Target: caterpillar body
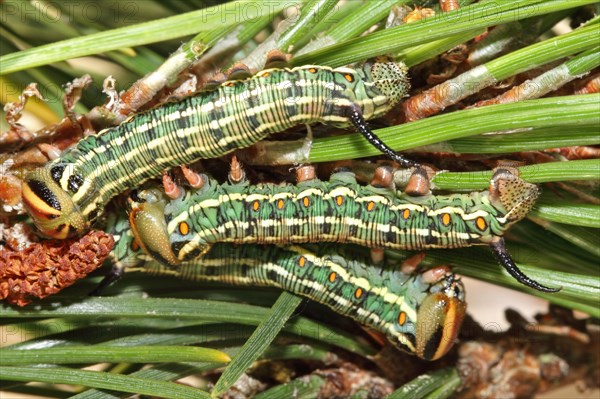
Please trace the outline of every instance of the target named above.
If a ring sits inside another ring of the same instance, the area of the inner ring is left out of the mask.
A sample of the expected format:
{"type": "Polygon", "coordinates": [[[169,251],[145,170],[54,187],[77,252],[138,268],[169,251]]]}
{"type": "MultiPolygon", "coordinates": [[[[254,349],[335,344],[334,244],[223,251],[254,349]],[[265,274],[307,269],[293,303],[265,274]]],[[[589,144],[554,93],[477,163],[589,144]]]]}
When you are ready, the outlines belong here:
{"type": "Polygon", "coordinates": [[[201,188],[189,190],[173,200],[167,199],[160,189],[153,188],[132,193],[130,200],[130,221],[134,232],[143,248],[155,258],[166,264],[175,265],[201,257],[214,243],[223,242],[242,244],[286,244],[333,242],[354,244],[374,248],[421,250],[433,248],[456,248],[474,245],[488,245],[508,272],[524,284],[543,291],[555,291],[537,283],[521,273],[504,247],[503,234],[508,227],[524,217],[531,208],[539,194],[537,186],[525,182],[507,170],[499,169],[492,179],[489,191],[441,196],[431,195],[412,197],[389,188],[359,185],[351,172],[335,172],[328,183],[315,179],[300,182],[296,185],[250,184],[220,184],[204,176],[205,182],[201,188]]]}
{"type": "Polygon", "coordinates": [[[54,238],[64,238],[87,231],[112,196],[139,184],[173,166],[190,163],[199,159],[217,157],[239,148],[246,147],[274,133],[296,125],[318,122],[336,125],[352,125],[378,148],[403,163],[411,164],[386,146],[369,129],[364,120],[383,115],[406,94],[408,87],[406,66],[401,63],[377,62],[354,69],[311,66],[266,69],[246,79],[226,81],[212,90],[138,114],[118,126],[107,129],[83,139],[74,147],[66,151],[57,159],[29,173],[23,187],[23,202],[34,222],[43,233],[54,238]]]}
{"type": "Polygon", "coordinates": [[[384,334],[392,344],[402,350],[428,360],[434,360],[444,355],[452,346],[458,333],[465,313],[464,288],[461,281],[443,265],[420,273],[405,273],[398,264],[373,264],[368,255],[356,248],[342,247],[332,245],[310,246],[243,245],[237,246],[223,243],[215,244],[203,258],[189,262],[185,262],[176,267],[170,267],[156,261],[140,262],[143,257],[133,243],[131,232],[125,227],[114,251],[116,260],[127,263],[128,271],[138,271],[159,275],[169,275],[196,281],[212,281],[238,285],[265,286],[277,287],[321,303],[336,311],[384,334]]]}

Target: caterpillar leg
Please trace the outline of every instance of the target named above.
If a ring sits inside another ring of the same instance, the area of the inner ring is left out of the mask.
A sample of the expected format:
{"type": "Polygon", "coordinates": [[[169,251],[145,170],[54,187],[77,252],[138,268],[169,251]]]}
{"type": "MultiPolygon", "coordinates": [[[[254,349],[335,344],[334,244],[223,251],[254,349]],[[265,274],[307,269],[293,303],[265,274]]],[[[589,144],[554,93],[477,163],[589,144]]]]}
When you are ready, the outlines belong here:
{"type": "MultiPolygon", "coordinates": [[[[183,189],[178,185],[175,182],[168,172],[164,172],[162,178],[162,182],[163,188],[165,193],[170,199],[175,200],[181,197],[184,193],[183,189]]],[[[188,169],[185,165],[181,165],[180,168],[185,178],[189,185],[193,188],[202,188],[207,180],[203,175],[198,173],[189,168],[188,169]]]]}
{"type": "Polygon", "coordinates": [[[233,155],[230,165],[230,170],[228,175],[228,179],[231,184],[239,184],[246,181],[246,174],[243,168],[241,163],[240,163],[235,155],[233,155]]]}
{"type": "MultiPolygon", "coordinates": [[[[393,188],[394,184],[393,179],[393,172],[390,167],[385,166],[381,166],[376,168],[370,183],[373,187],[384,188],[393,188]]],[[[379,264],[383,263],[384,259],[384,250],[381,248],[371,248],[370,253],[371,259],[374,264],[379,264]]]]}
{"type": "Polygon", "coordinates": [[[394,177],[393,172],[390,167],[380,166],[376,168],[372,178],[370,182],[370,185],[381,188],[394,188],[394,177]]]}
{"type": "Polygon", "coordinates": [[[364,325],[361,325],[362,330],[366,332],[370,337],[382,347],[386,345],[386,339],[385,334],[379,331],[373,329],[364,325]]]}
{"type": "Polygon", "coordinates": [[[279,68],[285,68],[289,67],[289,63],[290,55],[282,52],[279,50],[275,49],[270,51],[269,51],[267,55],[264,69],[279,68]]]}
{"type": "Polygon", "coordinates": [[[177,185],[169,174],[165,172],[162,177],[162,183],[165,194],[171,199],[175,200],[181,196],[183,192],[181,188],[177,185]]]}
{"type": "Polygon", "coordinates": [[[370,251],[370,257],[373,264],[378,265],[383,263],[385,256],[385,251],[381,248],[371,248],[370,251]]]}
{"type": "Polygon", "coordinates": [[[348,108],[348,116],[351,122],[356,128],[365,138],[372,145],[391,159],[404,167],[411,167],[418,166],[418,164],[405,158],[401,155],[397,153],[385,144],[368,126],[359,107],[357,106],[352,106],[348,108]]]}
{"type": "Polygon", "coordinates": [[[406,259],[402,262],[401,267],[400,269],[402,273],[411,274],[415,272],[419,264],[422,262],[426,255],[425,252],[420,252],[406,259]]]}
{"type": "Polygon", "coordinates": [[[58,158],[59,156],[60,158],[61,151],[59,148],[52,144],[44,143],[39,143],[41,144],[37,144],[38,149],[43,152],[47,156],[49,160],[53,160],[58,158]]]}
{"type": "Polygon", "coordinates": [[[204,174],[200,174],[188,168],[184,165],[180,167],[185,178],[189,184],[193,188],[202,188],[206,182],[204,174]]]}
{"type": "Polygon", "coordinates": [[[309,181],[317,179],[316,178],[316,172],[314,166],[310,165],[305,165],[298,167],[296,170],[296,177],[297,183],[309,181]]]}
{"type": "Polygon", "coordinates": [[[405,193],[411,196],[423,196],[431,194],[430,185],[430,181],[429,176],[425,167],[417,166],[419,167],[415,168],[409,178],[407,185],[405,189],[405,193]]]}
{"type": "Polygon", "coordinates": [[[216,89],[223,83],[227,81],[227,77],[224,73],[220,72],[219,72],[207,81],[203,87],[202,86],[201,92],[205,92],[212,91],[216,89]]]}
{"type": "Polygon", "coordinates": [[[236,62],[227,72],[227,80],[243,80],[251,77],[252,73],[249,68],[249,67],[242,63],[236,62]]]}

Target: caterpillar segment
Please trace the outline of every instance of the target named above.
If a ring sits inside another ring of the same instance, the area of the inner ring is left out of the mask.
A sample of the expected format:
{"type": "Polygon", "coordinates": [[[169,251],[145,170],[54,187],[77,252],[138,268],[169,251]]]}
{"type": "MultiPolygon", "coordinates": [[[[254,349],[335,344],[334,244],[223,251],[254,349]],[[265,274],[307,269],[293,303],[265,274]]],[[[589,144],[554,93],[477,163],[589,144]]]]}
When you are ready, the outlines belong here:
{"type": "MultiPolygon", "coordinates": [[[[266,69],[246,79],[212,82],[209,89],[178,102],[170,103],[133,116],[118,126],[109,128],[83,139],[73,147],[63,152],[60,157],[29,173],[24,180],[23,202],[37,227],[46,235],[55,238],[64,238],[85,232],[102,212],[107,202],[115,195],[156,176],[176,165],[189,164],[199,159],[215,158],[240,148],[247,147],[269,135],[300,124],[321,123],[338,126],[353,126],[377,148],[406,167],[414,164],[391,150],[370,130],[365,121],[385,114],[406,95],[409,86],[406,66],[402,63],[376,62],[357,68],[333,68],[309,65],[293,68],[280,67],[266,69]]],[[[247,72],[239,65],[232,73],[232,77],[244,77],[247,72]]],[[[277,57],[272,56],[270,65],[275,65],[277,57]]]]}
{"type": "MultiPolygon", "coordinates": [[[[437,360],[450,350],[458,334],[466,309],[464,288],[461,281],[445,265],[421,272],[402,273],[398,264],[373,264],[363,249],[332,244],[321,246],[234,245],[223,243],[216,244],[201,258],[172,267],[160,262],[149,260],[139,250],[126,222],[118,221],[116,236],[121,237],[113,251],[115,263],[120,267],[101,284],[102,288],[121,274],[124,269],[163,276],[168,275],[195,281],[209,281],[247,286],[267,286],[280,288],[324,304],[340,314],[350,317],[362,324],[385,335],[392,344],[402,350],[428,360],[437,360]]],[[[165,241],[169,237],[155,234],[152,239],[165,241]]]]}
{"type": "Polygon", "coordinates": [[[130,214],[138,217],[150,213],[165,216],[152,231],[160,229],[168,239],[169,246],[162,240],[155,242],[134,227],[138,239],[158,259],[167,264],[174,265],[202,257],[213,244],[220,242],[240,244],[290,244],[332,242],[355,244],[372,248],[422,250],[438,248],[457,248],[475,245],[488,245],[504,268],[521,283],[544,292],[557,291],[531,280],[520,271],[505,248],[503,234],[510,226],[524,217],[531,208],[539,194],[537,186],[525,182],[505,169],[498,169],[491,180],[490,190],[465,194],[413,196],[398,192],[389,187],[360,186],[351,172],[343,171],[332,174],[330,181],[324,182],[315,178],[301,181],[295,185],[251,184],[244,182],[237,184],[220,184],[207,177],[202,189],[188,190],[175,200],[169,200],[157,189],[142,190],[129,200],[130,214]]]}

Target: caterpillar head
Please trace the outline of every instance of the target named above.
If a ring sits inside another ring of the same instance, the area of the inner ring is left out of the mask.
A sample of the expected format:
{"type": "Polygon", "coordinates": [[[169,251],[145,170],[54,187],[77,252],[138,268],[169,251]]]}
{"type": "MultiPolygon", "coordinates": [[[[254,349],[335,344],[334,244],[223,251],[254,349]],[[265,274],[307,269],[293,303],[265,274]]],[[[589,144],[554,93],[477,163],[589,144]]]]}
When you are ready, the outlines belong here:
{"type": "Polygon", "coordinates": [[[425,272],[423,276],[439,274],[440,270],[444,274],[443,278],[431,287],[429,295],[424,299],[417,311],[416,340],[416,354],[426,360],[437,360],[449,351],[453,345],[459,332],[466,310],[466,304],[464,300],[464,288],[462,282],[456,278],[446,267],[438,267],[425,272]]]}
{"type": "Polygon", "coordinates": [[[535,185],[524,181],[507,169],[497,169],[492,177],[490,185],[490,200],[493,206],[504,213],[504,226],[507,227],[524,218],[533,206],[540,193],[540,189],[535,185]]]}
{"type": "Polygon", "coordinates": [[[374,84],[388,99],[390,107],[396,104],[403,98],[406,97],[410,88],[410,84],[408,76],[408,67],[402,62],[393,62],[390,60],[379,58],[371,66],[371,78],[374,84]]]}
{"type": "Polygon", "coordinates": [[[63,239],[83,233],[88,229],[90,224],[88,220],[83,214],[76,201],[79,196],[80,192],[85,184],[81,174],[73,164],[57,164],[35,169],[25,177],[22,189],[22,195],[23,203],[34,223],[42,233],[52,238],[63,239]]]}
{"type": "Polygon", "coordinates": [[[157,189],[146,189],[148,190],[134,191],[130,194],[129,201],[129,220],[132,232],[138,242],[145,252],[149,254],[154,258],[167,265],[175,265],[180,263],[173,251],[170,242],[165,217],[165,212],[166,200],[161,190],[157,189]]]}

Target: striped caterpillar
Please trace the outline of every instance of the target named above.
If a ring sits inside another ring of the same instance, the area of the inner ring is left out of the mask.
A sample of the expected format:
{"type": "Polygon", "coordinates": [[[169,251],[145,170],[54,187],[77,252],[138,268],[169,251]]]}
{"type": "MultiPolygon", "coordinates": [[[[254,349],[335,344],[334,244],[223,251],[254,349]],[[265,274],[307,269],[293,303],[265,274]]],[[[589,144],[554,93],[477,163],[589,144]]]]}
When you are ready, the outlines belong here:
{"type": "Polygon", "coordinates": [[[236,285],[269,286],[280,288],[319,302],[342,314],[384,334],[397,348],[428,360],[436,360],[445,354],[452,346],[458,333],[465,313],[464,288],[461,281],[443,265],[420,273],[412,273],[414,265],[373,265],[368,255],[351,248],[341,248],[330,245],[312,247],[295,245],[286,247],[249,245],[234,246],[222,243],[217,244],[201,259],[183,263],[176,267],[169,267],[155,261],[142,263],[140,254],[127,225],[122,223],[117,247],[113,250],[118,263],[127,263],[127,271],[138,271],[159,275],[170,275],[189,280],[222,282],[236,285]]]}
{"type": "MultiPolygon", "coordinates": [[[[531,208],[539,194],[537,186],[525,182],[506,169],[498,169],[492,179],[489,191],[441,196],[427,195],[413,197],[390,188],[391,179],[384,187],[360,186],[351,172],[335,172],[327,183],[312,177],[295,185],[281,185],[267,184],[251,185],[246,182],[234,184],[220,184],[202,175],[203,186],[183,192],[177,199],[168,200],[160,189],[149,189],[131,193],[130,200],[130,222],[135,235],[143,248],[155,258],[166,264],[175,265],[201,257],[214,243],[223,242],[242,244],[287,244],[331,242],[356,244],[372,248],[423,250],[433,248],[456,248],[474,245],[489,245],[497,259],[512,276],[525,285],[546,292],[557,291],[531,280],[520,271],[505,248],[503,234],[507,228],[524,217],[531,208]]],[[[386,169],[379,168],[376,175],[386,169]]]]}
{"type": "MultiPolygon", "coordinates": [[[[402,63],[377,62],[354,69],[317,66],[304,66],[293,68],[268,68],[244,79],[231,80],[218,84],[212,90],[135,115],[120,125],[103,130],[96,135],[88,136],[55,160],[27,174],[23,187],[23,202],[37,227],[49,237],[62,238],[82,233],[90,227],[112,197],[176,165],[188,164],[199,159],[213,158],[250,145],[269,135],[300,124],[321,123],[343,126],[351,124],[377,148],[405,166],[412,164],[385,145],[368,127],[365,120],[382,116],[407,93],[408,87],[406,66],[402,63]]],[[[231,77],[240,76],[239,68],[230,73],[231,77]]]]}

